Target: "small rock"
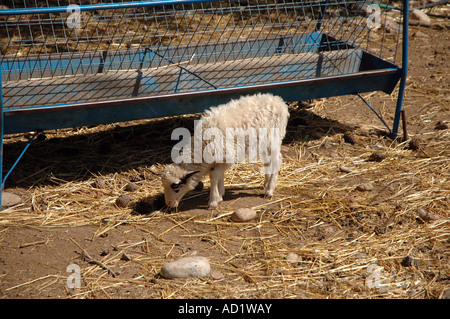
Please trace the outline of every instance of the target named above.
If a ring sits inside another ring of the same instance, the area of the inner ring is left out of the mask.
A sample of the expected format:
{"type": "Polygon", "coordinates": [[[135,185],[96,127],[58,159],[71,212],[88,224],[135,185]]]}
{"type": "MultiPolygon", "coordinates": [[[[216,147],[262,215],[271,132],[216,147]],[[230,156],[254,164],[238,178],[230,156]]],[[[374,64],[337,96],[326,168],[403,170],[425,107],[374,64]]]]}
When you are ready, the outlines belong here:
{"type": "Polygon", "coordinates": [[[443,121],[440,121],[436,124],[435,129],[438,130],[444,130],[448,129],[448,125],[443,121]]]}
{"type": "Polygon", "coordinates": [[[249,221],[257,217],[257,213],[255,210],[248,208],[239,208],[231,215],[231,219],[235,222],[244,222],[249,221]]]}
{"type": "Polygon", "coordinates": [[[441,216],[438,214],[433,214],[426,211],[422,208],[419,208],[415,211],[418,213],[418,217],[422,220],[426,222],[431,222],[440,219],[441,216]]]}
{"type": "Polygon", "coordinates": [[[168,263],[163,266],[161,270],[161,276],[166,279],[177,278],[200,277],[204,277],[209,275],[211,271],[210,265],[208,259],[204,257],[195,256],[193,257],[185,257],[168,263]]]}
{"type": "Polygon", "coordinates": [[[413,33],[412,36],[412,37],[417,38],[425,38],[430,36],[420,31],[417,31],[413,33]]]}
{"type": "Polygon", "coordinates": [[[286,255],[286,259],[288,262],[297,263],[302,261],[302,256],[301,258],[298,254],[290,252],[286,255]]]}
{"type": "Polygon", "coordinates": [[[386,158],[386,155],[384,153],[378,152],[374,152],[374,153],[370,155],[369,160],[370,161],[380,162],[386,158]]]}
{"type": "Polygon", "coordinates": [[[138,185],[134,184],[136,183],[131,182],[129,183],[125,186],[125,191],[129,191],[131,192],[135,191],[139,189],[138,185]]]}
{"type": "Polygon", "coordinates": [[[215,270],[213,270],[212,272],[211,270],[210,277],[215,280],[219,280],[223,278],[224,278],[224,274],[222,272],[215,270]]]}
{"type": "Polygon", "coordinates": [[[415,24],[427,26],[431,25],[431,20],[429,16],[427,14],[420,10],[416,9],[412,9],[410,15],[411,20],[411,24],[415,24]]]}
{"type": "Polygon", "coordinates": [[[373,32],[370,32],[369,35],[369,39],[372,41],[378,41],[380,40],[380,36],[373,32]]]}
{"type": "Polygon", "coordinates": [[[126,195],[120,195],[116,200],[116,202],[115,202],[118,207],[122,207],[123,208],[127,206],[130,202],[132,200],[130,196],[125,194],[126,195]]]}
{"type": "Polygon", "coordinates": [[[106,181],[102,178],[97,178],[91,183],[92,187],[100,189],[105,189],[107,186],[106,181]]]}
{"type": "Polygon", "coordinates": [[[382,20],[381,22],[385,28],[388,33],[401,33],[403,28],[402,29],[402,25],[401,25],[396,22],[391,18],[385,17],[387,18],[380,19],[382,20]]]}
{"type": "Polygon", "coordinates": [[[356,143],[356,140],[352,132],[348,131],[346,131],[343,136],[345,142],[352,144],[352,145],[356,143]]]}
{"type": "Polygon", "coordinates": [[[360,205],[359,203],[352,198],[348,198],[349,200],[349,208],[351,208],[355,209],[359,207],[360,205]]]}
{"type": "Polygon", "coordinates": [[[120,259],[120,260],[125,261],[131,261],[131,259],[127,254],[123,253],[120,259]]]}
{"type": "Polygon", "coordinates": [[[339,171],[342,172],[347,173],[351,173],[352,171],[352,169],[348,167],[344,166],[339,166],[339,171]]]}
{"type": "Polygon", "coordinates": [[[357,186],[356,189],[359,191],[369,191],[373,190],[373,185],[369,182],[367,183],[365,183],[357,186]]]}
{"type": "Polygon", "coordinates": [[[356,209],[360,207],[360,204],[357,202],[353,200],[351,200],[349,204],[349,208],[354,209],[356,209]]]}
{"type": "Polygon", "coordinates": [[[401,265],[405,267],[416,266],[418,266],[418,261],[410,256],[407,256],[402,260],[401,265]]]}
{"type": "Polygon", "coordinates": [[[2,192],[2,207],[8,207],[16,205],[21,202],[21,198],[17,195],[7,192],[2,192]]]}

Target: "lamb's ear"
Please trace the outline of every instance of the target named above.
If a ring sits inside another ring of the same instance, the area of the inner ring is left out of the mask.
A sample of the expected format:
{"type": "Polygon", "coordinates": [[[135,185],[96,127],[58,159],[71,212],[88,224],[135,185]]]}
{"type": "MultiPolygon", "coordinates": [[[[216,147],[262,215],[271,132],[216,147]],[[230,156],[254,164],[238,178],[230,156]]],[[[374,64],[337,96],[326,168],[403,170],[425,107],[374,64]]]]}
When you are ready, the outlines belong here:
{"type": "Polygon", "coordinates": [[[193,175],[200,172],[201,171],[193,171],[195,172],[191,172],[186,175],[181,181],[182,184],[186,184],[188,179],[193,175]]]}

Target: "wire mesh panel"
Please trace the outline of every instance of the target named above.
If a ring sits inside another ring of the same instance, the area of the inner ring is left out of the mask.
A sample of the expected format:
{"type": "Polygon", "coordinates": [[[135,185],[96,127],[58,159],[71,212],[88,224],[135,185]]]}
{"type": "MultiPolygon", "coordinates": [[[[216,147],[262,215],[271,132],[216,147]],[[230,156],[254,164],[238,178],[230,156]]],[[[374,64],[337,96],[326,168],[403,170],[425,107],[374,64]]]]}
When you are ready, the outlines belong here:
{"type": "Polygon", "coordinates": [[[55,0],[35,1],[1,1],[0,21],[1,69],[4,109],[17,109],[31,107],[47,107],[194,92],[246,87],[270,83],[287,83],[300,80],[354,74],[377,66],[364,60],[366,54],[390,63],[396,63],[401,19],[400,10],[381,1],[298,1],[294,0],[154,1],[81,0],[77,1],[55,0]],[[386,28],[387,23],[394,27],[386,28]]]}

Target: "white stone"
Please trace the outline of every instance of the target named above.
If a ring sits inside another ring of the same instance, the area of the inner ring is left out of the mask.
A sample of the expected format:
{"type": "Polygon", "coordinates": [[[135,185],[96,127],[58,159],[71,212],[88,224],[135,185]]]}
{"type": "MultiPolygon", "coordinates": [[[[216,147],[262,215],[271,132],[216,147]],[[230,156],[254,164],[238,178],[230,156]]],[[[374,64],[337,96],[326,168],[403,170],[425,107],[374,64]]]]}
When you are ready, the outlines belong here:
{"type": "Polygon", "coordinates": [[[344,166],[340,166],[339,168],[340,172],[349,173],[353,172],[352,171],[352,169],[348,167],[344,166]]]}
{"type": "Polygon", "coordinates": [[[286,260],[289,262],[296,263],[302,261],[302,259],[298,254],[290,252],[286,256],[286,260]]]}
{"type": "Polygon", "coordinates": [[[194,256],[189,257],[185,257],[168,263],[163,266],[161,270],[161,276],[166,279],[177,278],[200,277],[204,277],[210,275],[211,268],[208,260],[206,257],[194,256]]]}
{"type": "Polygon", "coordinates": [[[359,191],[370,191],[374,189],[373,185],[369,182],[367,183],[365,183],[357,186],[356,189],[359,191]]]}
{"type": "Polygon", "coordinates": [[[2,192],[2,207],[8,207],[16,205],[21,202],[21,198],[17,195],[10,193],[6,192],[2,192]]]}
{"type": "Polygon", "coordinates": [[[224,274],[221,272],[216,270],[212,270],[210,275],[212,279],[217,280],[223,279],[224,278],[224,274]]]}
{"type": "Polygon", "coordinates": [[[431,25],[431,20],[429,16],[427,14],[420,10],[416,9],[412,9],[411,12],[410,17],[412,21],[410,22],[417,22],[418,24],[427,26],[431,25]]]}
{"type": "Polygon", "coordinates": [[[381,19],[381,22],[384,26],[388,32],[399,33],[401,33],[403,29],[402,25],[401,25],[396,22],[391,18],[390,17],[386,17],[386,19],[381,19]]]}
{"type": "Polygon", "coordinates": [[[428,212],[422,208],[419,208],[415,211],[418,213],[418,217],[424,221],[427,222],[432,222],[441,218],[442,217],[438,214],[433,214],[428,212]]]}
{"type": "Polygon", "coordinates": [[[248,208],[239,208],[231,215],[231,219],[235,222],[244,222],[249,221],[257,217],[257,213],[255,210],[248,208]]]}

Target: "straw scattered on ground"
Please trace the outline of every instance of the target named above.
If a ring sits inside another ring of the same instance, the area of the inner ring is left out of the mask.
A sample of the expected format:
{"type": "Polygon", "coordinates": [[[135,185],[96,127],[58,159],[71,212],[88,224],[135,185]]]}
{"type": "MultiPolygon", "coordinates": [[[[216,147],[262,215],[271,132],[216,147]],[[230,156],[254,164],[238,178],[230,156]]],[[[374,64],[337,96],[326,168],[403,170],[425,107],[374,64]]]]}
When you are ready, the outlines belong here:
{"type": "MultiPolygon", "coordinates": [[[[95,263],[89,262],[81,253],[84,244],[73,241],[74,261],[82,266],[83,287],[70,295],[76,298],[104,298],[121,296],[123,289],[136,298],[144,290],[147,297],[166,298],[441,298],[449,288],[448,244],[450,236],[448,225],[449,193],[448,173],[450,164],[448,150],[449,130],[442,130],[423,135],[420,150],[409,150],[408,141],[400,142],[380,137],[377,129],[354,129],[355,145],[344,142],[342,124],[323,126],[323,136],[305,141],[295,141],[297,134],[317,134],[325,120],[308,111],[293,109],[291,121],[319,122],[314,128],[308,125],[289,126],[287,139],[293,140],[284,149],[285,161],[280,173],[276,196],[271,200],[260,199],[263,179],[260,166],[252,163],[237,165],[227,175],[226,184],[231,195],[216,211],[205,210],[208,187],[189,195],[178,212],[169,212],[167,208],[153,201],[161,194],[159,174],[164,166],[151,157],[160,154],[141,145],[130,151],[128,138],[113,148],[106,161],[99,163],[103,167],[118,165],[124,167],[116,172],[88,174],[87,168],[98,155],[89,152],[69,160],[69,166],[76,165],[83,169],[73,175],[55,168],[57,160],[38,159],[46,175],[28,178],[30,185],[24,192],[30,195],[28,200],[1,212],[2,234],[28,227],[44,230],[93,226],[92,243],[114,233],[121,235],[105,256],[94,255],[95,263]],[[220,279],[208,278],[166,280],[159,278],[158,273],[164,262],[193,253],[207,256],[220,279]],[[228,219],[231,212],[242,205],[258,210],[258,220],[237,224],[228,219]],[[149,203],[147,214],[138,214],[135,210],[137,202],[149,203]],[[131,199],[126,207],[118,207],[116,200],[122,195],[128,195],[131,199]],[[379,162],[369,160],[374,152],[382,152],[386,157],[379,162]],[[374,190],[360,191],[356,187],[369,182],[374,190]],[[293,263],[285,258],[291,252],[300,258],[293,263]],[[132,181],[138,190],[130,192],[124,189],[132,181]],[[126,233],[139,234],[140,240],[130,240],[126,233]],[[434,217],[428,220],[422,215],[421,208],[434,217]],[[194,201],[200,208],[184,208],[194,201]],[[350,168],[351,172],[341,172],[342,165],[350,168]]],[[[10,287],[2,287],[6,297],[15,291],[33,286],[42,291],[51,286],[64,286],[68,273],[50,274],[10,287]]],[[[90,131],[105,130],[110,135],[110,126],[100,128],[85,129],[79,133],[81,142],[90,131]]],[[[35,148],[51,143],[52,133],[35,148]]],[[[22,171],[35,162],[24,159],[22,171]]],[[[137,127],[133,125],[120,129],[130,133],[137,127]]],[[[171,146],[158,146],[163,155],[171,146]]],[[[36,248],[47,244],[41,241],[36,248]]],[[[178,126],[176,118],[170,122],[178,126]]],[[[148,129],[153,124],[144,123],[148,129]]]]}

